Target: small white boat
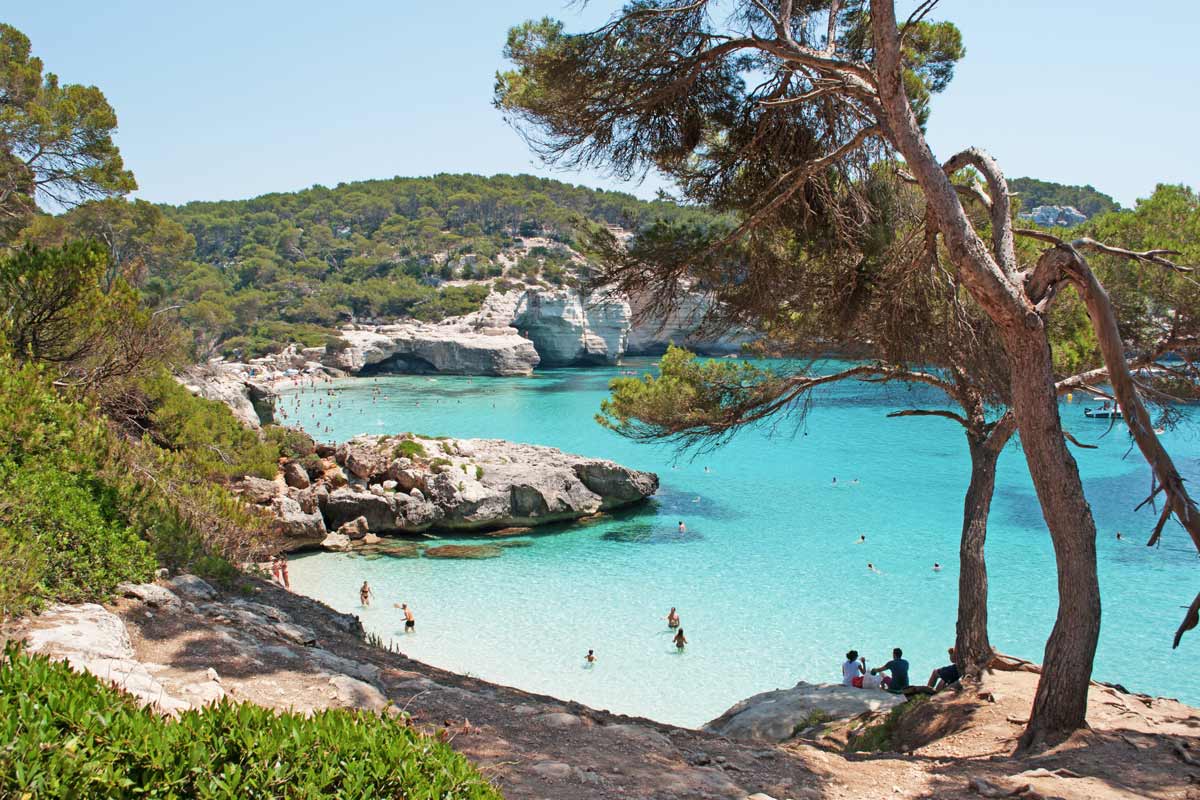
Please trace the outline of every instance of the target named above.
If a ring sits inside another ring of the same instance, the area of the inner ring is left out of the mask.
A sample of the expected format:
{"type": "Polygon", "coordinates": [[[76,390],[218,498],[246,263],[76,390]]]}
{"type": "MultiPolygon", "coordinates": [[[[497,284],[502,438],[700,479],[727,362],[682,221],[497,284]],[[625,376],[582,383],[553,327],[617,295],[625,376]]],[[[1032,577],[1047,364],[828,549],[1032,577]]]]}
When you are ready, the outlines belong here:
{"type": "Polygon", "coordinates": [[[1119,405],[1111,406],[1106,405],[1098,408],[1084,408],[1084,414],[1087,418],[1109,420],[1116,419],[1124,419],[1119,405]]]}

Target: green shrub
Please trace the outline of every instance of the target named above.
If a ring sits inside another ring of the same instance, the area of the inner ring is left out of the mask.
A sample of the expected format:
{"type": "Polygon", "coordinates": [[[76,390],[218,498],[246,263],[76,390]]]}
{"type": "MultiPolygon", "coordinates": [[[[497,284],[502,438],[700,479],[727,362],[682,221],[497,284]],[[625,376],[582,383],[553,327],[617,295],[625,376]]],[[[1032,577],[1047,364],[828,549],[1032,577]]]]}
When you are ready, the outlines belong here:
{"type": "Polygon", "coordinates": [[[453,446],[451,445],[449,441],[441,441],[439,446],[442,452],[448,455],[453,455],[455,451],[453,446]]]}
{"type": "Polygon", "coordinates": [[[892,737],[903,716],[909,713],[929,700],[928,695],[914,695],[906,702],[891,709],[883,721],[868,728],[848,742],[847,747],[848,752],[875,752],[891,750],[893,746],[892,737]]]}
{"type": "Polygon", "coordinates": [[[166,720],[88,674],[74,673],[66,664],[20,653],[10,644],[0,664],[0,796],[48,798],[104,797],[109,798],[310,798],[327,797],[492,800],[501,797],[460,754],[406,726],[404,721],[357,711],[340,709],[315,712],[311,717],[222,700],[202,711],[188,710],[176,721],[166,720]]]}
{"type": "Polygon", "coordinates": [[[452,467],[452,462],[448,459],[439,457],[434,459],[430,463],[430,469],[436,474],[452,467]]]}
{"type": "Polygon", "coordinates": [[[426,451],[421,442],[410,439],[404,439],[395,448],[392,455],[397,458],[407,458],[411,459],[422,458],[426,456],[426,451]]]}
{"type": "Polygon", "coordinates": [[[104,599],[121,580],[145,581],[153,572],[154,562],[126,512],[119,476],[107,477],[115,444],[112,432],[96,420],[90,406],[60,398],[42,368],[29,364],[19,366],[7,357],[0,357],[0,616],[18,613],[45,599],[81,600],[104,599]]]}
{"type": "Polygon", "coordinates": [[[312,436],[302,430],[279,425],[267,425],[262,428],[262,433],[265,440],[273,445],[280,455],[293,459],[300,459],[315,454],[316,444],[312,436]]]}
{"type": "Polygon", "coordinates": [[[482,480],[484,473],[484,468],[477,465],[475,471],[476,480],[482,480]]]}
{"type": "Polygon", "coordinates": [[[242,425],[224,404],[194,396],[164,371],[146,382],[144,389],[151,407],[151,436],[157,444],[170,450],[187,452],[192,468],[213,480],[226,480],[250,475],[270,479],[276,474],[279,451],[277,444],[242,425]]]}

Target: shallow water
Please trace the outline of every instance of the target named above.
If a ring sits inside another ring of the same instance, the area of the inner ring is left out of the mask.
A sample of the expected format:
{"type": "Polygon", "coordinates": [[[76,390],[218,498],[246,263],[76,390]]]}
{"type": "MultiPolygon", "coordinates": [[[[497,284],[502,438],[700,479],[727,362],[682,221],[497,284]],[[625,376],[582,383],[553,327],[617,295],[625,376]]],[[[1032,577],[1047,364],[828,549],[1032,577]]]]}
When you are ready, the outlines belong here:
{"type": "MultiPolygon", "coordinates": [[[[903,647],[917,681],[945,662],[954,637],[958,542],[969,461],[961,428],[944,418],[885,418],[889,410],[938,402],[928,389],[848,383],[822,391],[805,425],[743,432],[717,452],[676,461],[670,448],[628,442],[592,421],[616,369],[548,370],[529,378],[386,377],[335,382],[335,399],[312,391],[284,395],[285,422],[302,425],[323,440],[343,440],[359,433],[400,433],[502,438],[552,446],[658,472],[663,486],[654,501],[597,522],[524,537],[534,542],[486,560],[371,559],[345,554],[315,554],[292,559],[293,587],[362,618],[365,626],[427,663],[521,688],[682,725],[698,726],[748,695],[804,681],[836,681],[844,652],[858,648],[873,666],[888,660],[892,646],[903,647]],[[663,618],[671,605],[678,607],[690,645],[677,655],[663,618]],[[356,590],[365,578],[376,589],[376,605],[360,609],[356,590]],[[405,636],[397,601],[414,608],[418,632],[405,636]],[[595,649],[598,662],[585,668],[586,650],[595,649]]],[[[1153,510],[1131,511],[1149,489],[1150,473],[1121,429],[1084,418],[1079,396],[1061,410],[1068,429],[1097,450],[1074,450],[1097,523],[1104,620],[1094,675],[1139,690],[1200,704],[1199,633],[1172,652],[1171,635],[1197,586],[1197,556],[1182,529],[1172,521],[1159,548],[1141,547],[1156,519],[1153,510]]],[[[988,545],[992,642],[1003,651],[1039,661],[1056,611],[1053,553],[1018,446],[1010,445],[1001,459],[988,545]]],[[[1200,427],[1191,421],[1162,437],[1186,478],[1200,478],[1200,427]]]]}

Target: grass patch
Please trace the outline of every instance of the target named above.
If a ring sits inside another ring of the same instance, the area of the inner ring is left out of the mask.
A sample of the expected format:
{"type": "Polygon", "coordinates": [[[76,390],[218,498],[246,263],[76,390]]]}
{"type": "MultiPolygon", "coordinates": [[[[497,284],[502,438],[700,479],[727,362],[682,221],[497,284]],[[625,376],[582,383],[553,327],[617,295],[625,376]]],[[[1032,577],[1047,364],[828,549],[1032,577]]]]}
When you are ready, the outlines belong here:
{"type": "Polygon", "coordinates": [[[201,711],[187,711],[176,721],[165,720],[90,675],[76,673],[63,663],[27,655],[8,645],[0,666],[0,796],[48,798],[259,798],[376,797],[381,798],[491,800],[502,798],[467,760],[447,746],[415,731],[401,719],[342,709],[319,711],[309,717],[224,700],[201,711]]]}
{"type": "Polygon", "coordinates": [[[798,735],[802,732],[812,727],[824,724],[832,720],[832,718],[827,712],[822,709],[813,709],[808,715],[798,722],[797,722],[792,731],[792,738],[798,735]]]}
{"type": "Polygon", "coordinates": [[[393,456],[397,458],[404,458],[413,459],[426,457],[427,453],[421,442],[411,439],[404,439],[394,449],[393,456]]]}
{"type": "Polygon", "coordinates": [[[881,722],[868,728],[850,740],[847,745],[847,752],[874,752],[887,751],[893,749],[893,743],[892,738],[898,724],[904,716],[929,701],[928,695],[915,695],[906,702],[893,708],[881,722]]]}

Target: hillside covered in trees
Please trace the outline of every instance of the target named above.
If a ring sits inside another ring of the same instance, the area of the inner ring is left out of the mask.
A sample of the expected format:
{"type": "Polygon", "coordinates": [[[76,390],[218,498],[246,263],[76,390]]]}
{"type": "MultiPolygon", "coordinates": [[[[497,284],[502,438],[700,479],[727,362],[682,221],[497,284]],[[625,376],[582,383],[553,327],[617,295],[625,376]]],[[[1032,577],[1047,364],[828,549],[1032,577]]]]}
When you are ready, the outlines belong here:
{"type": "Polygon", "coordinates": [[[332,329],[348,319],[387,320],[404,317],[433,321],[475,310],[487,294],[491,279],[525,280],[560,285],[574,280],[567,265],[584,266],[577,251],[583,234],[599,225],[635,230],[656,221],[708,222],[711,214],[665,200],[647,202],[628,194],[585,188],[526,175],[441,175],[425,178],[397,178],[349,183],[234,201],[196,202],[177,207],[110,201],[83,206],[61,216],[39,218],[27,237],[52,245],[82,235],[106,240],[118,269],[126,270],[131,259],[144,278],[142,291],[151,307],[175,306],[193,336],[197,358],[216,352],[249,357],[289,343],[321,344],[332,329]]]}
{"type": "Polygon", "coordinates": [[[1073,186],[1027,177],[1013,179],[1009,181],[1010,190],[1017,195],[1020,202],[1020,212],[1028,212],[1039,206],[1072,206],[1089,218],[1104,213],[1121,210],[1121,206],[1110,196],[1099,191],[1090,185],[1073,186]]]}

